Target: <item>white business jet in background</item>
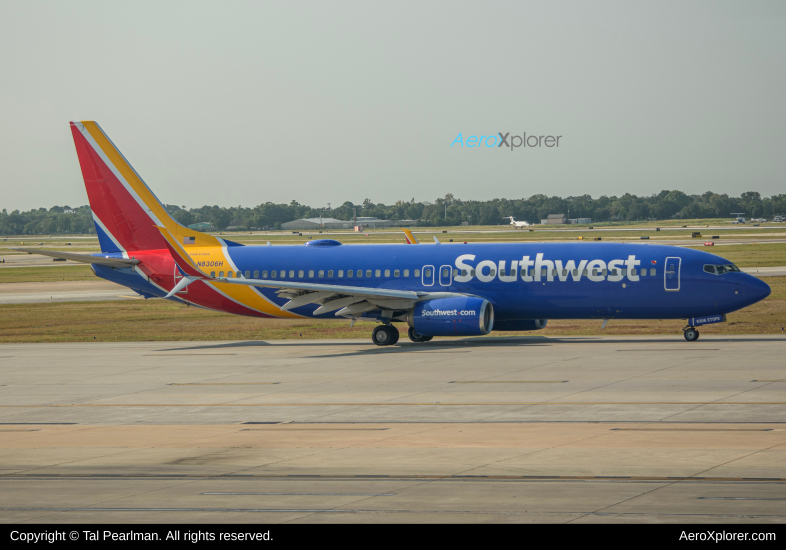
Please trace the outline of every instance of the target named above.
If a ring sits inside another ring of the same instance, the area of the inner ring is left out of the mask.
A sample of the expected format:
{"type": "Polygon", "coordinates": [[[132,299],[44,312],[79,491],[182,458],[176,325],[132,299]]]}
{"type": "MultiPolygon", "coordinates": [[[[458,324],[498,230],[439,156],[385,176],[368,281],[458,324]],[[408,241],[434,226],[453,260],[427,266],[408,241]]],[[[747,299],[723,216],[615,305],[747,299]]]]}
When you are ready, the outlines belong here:
{"type": "Polygon", "coordinates": [[[507,217],[504,218],[506,219],[510,219],[510,225],[514,226],[516,228],[520,228],[529,227],[531,224],[525,221],[517,221],[511,216],[507,217]]]}

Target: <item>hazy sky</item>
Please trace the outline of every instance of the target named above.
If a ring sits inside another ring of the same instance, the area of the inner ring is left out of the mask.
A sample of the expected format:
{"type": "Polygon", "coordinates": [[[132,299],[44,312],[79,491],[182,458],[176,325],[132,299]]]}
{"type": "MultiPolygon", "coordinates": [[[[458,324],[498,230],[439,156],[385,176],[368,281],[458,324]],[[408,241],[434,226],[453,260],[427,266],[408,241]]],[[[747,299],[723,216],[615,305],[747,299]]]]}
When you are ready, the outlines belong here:
{"type": "Polygon", "coordinates": [[[96,119],[163,202],[190,206],[253,204],[297,201],[314,206],[353,201],[431,200],[450,192],[463,199],[518,198],[538,193],[553,195],[649,194],[674,187],[689,193],[758,191],[765,195],[786,192],[786,2],[613,1],[609,2],[369,2],[140,2],[0,2],[0,190],[0,208],[24,209],[88,203],[67,121],[96,119]],[[464,136],[509,133],[562,136],[559,148],[522,149],[449,147],[460,131],[464,136]]]}

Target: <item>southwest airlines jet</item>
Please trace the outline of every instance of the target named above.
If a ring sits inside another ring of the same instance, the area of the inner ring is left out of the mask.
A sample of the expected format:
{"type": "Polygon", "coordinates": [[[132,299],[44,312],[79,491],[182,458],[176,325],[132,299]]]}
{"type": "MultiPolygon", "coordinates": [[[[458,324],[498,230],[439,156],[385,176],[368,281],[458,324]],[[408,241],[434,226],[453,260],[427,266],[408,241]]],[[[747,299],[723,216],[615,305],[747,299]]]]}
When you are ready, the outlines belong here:
{"type": "Polygon", "coordinates": [[[396,344],[399,333],[393,323],[406,323],[410,340],[423,343],[437,336],[485,335],[493,331],[531,331],[545,328],[548,319],[599,319],[605,324],[609,319],[685,319],[684,337],[691,342],[699,338],[697,326],[726,320],[726,314],[758,302],[771,294],[768,285],[719,256],[696,250],[660,245],[573,242],[569,243],[458,244],[383,245],[345,245],[327,238],[295,246],[246,246],[182,226],[169,215],[155,195],[95,121],[70,123],[102,253],[91,255],[42,252],[47,255],[89,263],[97,276],[124,285],[146,298],[162,298],[227,313],[267,318],[328,318],[377,322],[371,340],[379,346],[396,344]]]}

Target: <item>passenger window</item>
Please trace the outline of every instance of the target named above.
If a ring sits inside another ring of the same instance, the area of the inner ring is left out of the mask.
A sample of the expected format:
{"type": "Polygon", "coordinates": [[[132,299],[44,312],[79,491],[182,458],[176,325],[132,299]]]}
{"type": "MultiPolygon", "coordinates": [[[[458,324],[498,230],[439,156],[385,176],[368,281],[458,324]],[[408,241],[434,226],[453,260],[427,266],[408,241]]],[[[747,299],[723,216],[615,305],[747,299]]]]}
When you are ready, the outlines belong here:
{"type": "Polygon", "coordinates": [[[458,269],[455,269],[454,267],[453,272],[453,277],[459,276],[458,275],[458,269]]]}
{"type": "Polygon", "coordinates": [[[344,274],[344,271],[343,270],[339,270],[338,272],[338,276],[339,278],[343,278],[344,274]]]}
{"type": "Polygon", "coordinates": [[[546,277],[548,273],[548,272],[547,268],[543,267],[541,271],[541,275],[542,277],[546,277]]]}
{"type": "Polygon", "coordinates": [[[425,269],[424,272],[424,276],[426,277],[430,277],[432,276],[432,272],[431,269],[425,269]]]}
{"type": "MultiPolygon", "coordinates": [[[[494,269],[490,269],[490,276],[493,277],[496,275],[496,270],[494,269]]],[[[545,268],[544,270],[544,276],[545,274],[545,268]]]]}
{"type": "Polygon", "coordinates": [[[357,276],[358,278],[362,278],[363,276],[363,271],[361,270],[357,270],[357,276]]]}
{"type": "Polygon", "coordinates": [[[347,272],[347,276],[348,278],[352,278],[353,276],[353,270],[348,270],[347,272]]]}
{"type": "Polygon", "coordinates": [[[568,275],[568,271],[567,269],[563,269],[562,272],[562,276],[565,277],[568,275]]]}
{"type": "Polygon", "coordinates": [[[372,275],[372,270],[366,270],[366,277],[369,277],[369,279],[372,275]]]}
{"type": "Polygon", "coordinates": [[[250,271],[245,271],[245,275],[244,273],[245,278],[250,278],[251,274],[250,271]]]}
{"type": "Polygon", "coordinates": [[[233,278],[234,274],[233,271],[228,271],[227,276],[227,278],[233,278]]]}
{"type": "Polygon", "coordinates": [[[477,276],[476,275],[476,270],[474,269],[473,268],[470,272],[470,276],[473,277],[477,276]]]}
{"type": "Polygon", "coordinates": [[[294,270],[289,270],[289,278],[294,278],[294,270]]]}
{"type": "Polygon", "coordinates": [[[634,268],[632,270],[632,275],[635,276],[637,275],[637,270],[638,269],[634,268]]]}
{"type": "Polygon", "coordinates": [[[259,272],[260,271],[256,270],[254,272],[254,279],[258,279],[259,277],[259,272]]]}
{"type": "Polygon", "coordinates": [[[381,270],[377,269],[376,271],[375,269],[375,277],[380,277],[381,275],[381,270]]]}
{"type": "Polygon", "coordinates": [[[573,268],[572,273],[574,277],[578,276],[578,269],[574,269],[573,268]]]}
{"type": "MultiPolygon", "coordinates": [[[[646,276],[647,272],[646,268],[642,268],[641,271],[641,276],[646,276]]],[[[615,271],[615,276],[616,274],[616,269],[615,271]]]]}
{"type": "Polygon", "coordinates": [[[420,277],[420,271],[419,269],[415,269],[414,272],[414,276],[416,277],[420,277]]]}
{"type": "Polygon", "coordinates": [[[304,276],[304,272],[303,270],[299,270],[298,272],[298,276],[299,278],[303,278],[304,276]]]}
{"type": "Polygon", "coordinates": [[[333,272],[334,271],[330,270],[328,272],[328,278],[332,278],[333,276],[333,272]]]}
{"type": "Polygon", "coordinates": [[[394,270],[394,277],[399,277],[400,275],[400,270],[394,270]]]}
{"type": "Polygon", "coordinates": [[[608,270],[607,269],[603,269],[602,271],[602,275],[605,276],[609,275],[608,274],[608,270]]]}
{"type": "Polygon", "coordinates": [[[592,272],[592,276],[598,276],[598,269],[593,269],[592,272]]]}
{"type": "Polygon", "coordinates": [[[468,274],[467,270],[462,270],[461,273],[462,277],[466,277],[468,274]]]}
{"type": "MultiPolygon", "coordinates": [[[[262,278],[265,279],[268,277],[268,271],[263,271],[262,274],[262,278]]],[[[275,278],[275,275],[274,276],[275,278]]]]}
{"type": "Polygon", "coordinates": [[[390,277],[390,271],[391,270],[387,269],[385,271],[385,278],[390,277]]]}
{"type": "Polygon", "coordinates": [[[449,269],[443,269],[442,271],[442,275],[440,275],[444,278],[447,278],[449,275],[449,269]]]}
{"type": "Polygon", "coordinates": [[[651,268],[650,271],[650,276],[655,276],[656,274],[656,270],[655,268],[651,268]]]}
{"type": "Polygon", "coordinates": [[[405,277],[409,277],[409,270],[407,269],[406,268],[403,272],[403,276],[405,277]]]}
{"type": "Polygon", "coordinates": [[[588,276],[588,271],[589,270],[585,269],[583,271],[583,276],[588,276]]]}
{"type": "Polygon", "coordinates": [[[210,274],[211,277],[215,277],[215,271],[212,271],[210,274]]]}
{"type": "Polygon", "coordinates": [[[275,279],[276,277],[277,279],[277,271],[275,270],[274,269],[271,273],[271,278],[275,279]]]}
{"type": "Polygon", "coordinates": [[[222,271],[219,272],[219,277],[222,278],[224,277],[224,272],[222,271]]]}
{"type": "Polygon", "coordinates": [[[324,270],[319,270],[318,273],[318,277],[320,278],[324,278],[324,270]]]}
{"type": "Polygon", "coordinates": [[[713,265],[704,265],[704,271],[708,273],[715,274],[715,266],[713,265]]]}
{"type": "Polygon", "coordinates": [[[313,278],[314,276],[314,270],[309,270],[308,275],[309,278],[313,278]]]}

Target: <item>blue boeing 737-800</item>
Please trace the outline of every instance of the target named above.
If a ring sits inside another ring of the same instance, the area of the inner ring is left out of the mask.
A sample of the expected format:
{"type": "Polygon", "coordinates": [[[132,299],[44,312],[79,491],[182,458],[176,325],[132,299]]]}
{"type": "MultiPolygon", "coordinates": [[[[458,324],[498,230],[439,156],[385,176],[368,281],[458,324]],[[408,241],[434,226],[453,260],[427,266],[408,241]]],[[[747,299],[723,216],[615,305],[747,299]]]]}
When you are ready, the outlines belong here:
{"type": "Polygon", "coordinates": [[[245,246],[184,227],[172,219],[149,188],[95,122],[72,122],[71,127],[102,251],[95,255],[34,251],[91,264],[97,276],[127,286],[146,298],[160,297],[228,313],[263,317],[334,318],[377,321],[372,337],[376,345],[396,344],[399,333],[393,324],[406,322],[410,339],[419,343],[437,336],[486,335],[493,330],[526,331],[543,329],[551,319],[608,319],[687,319],[684,335],[689,342],[698,339],[697,325],[725,321],[726,314],[760,301],[770,294],[769,286],[716,255],[686,248],[644,244],[552,243],[395,245],[345,245],[330,239],[307,242],[305,246],[245,246]]]}

